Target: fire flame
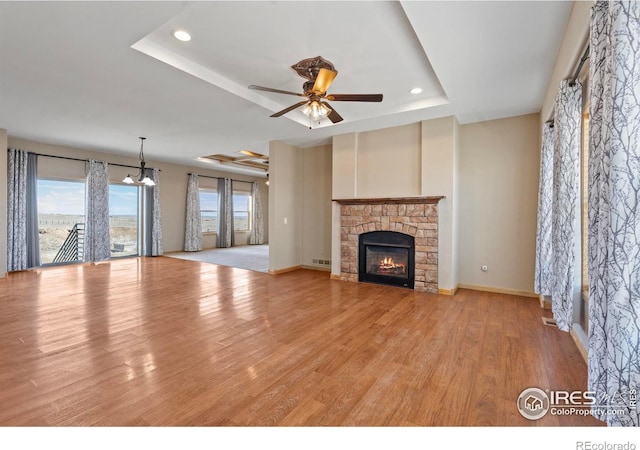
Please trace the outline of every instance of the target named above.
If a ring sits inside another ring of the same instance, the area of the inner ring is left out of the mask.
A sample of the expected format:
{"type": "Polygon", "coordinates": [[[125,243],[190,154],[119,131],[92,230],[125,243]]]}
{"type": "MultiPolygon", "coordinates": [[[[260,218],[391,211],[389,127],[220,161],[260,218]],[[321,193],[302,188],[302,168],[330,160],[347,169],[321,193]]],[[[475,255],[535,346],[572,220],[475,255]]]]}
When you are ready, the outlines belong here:
{"type": "Polygon", "coordinates": [[[382,269],[400,269],[404,270],[404,264],[402,264],[396,263],[392,257],[386,257],[379,261],[379,267],[382,269]]]}

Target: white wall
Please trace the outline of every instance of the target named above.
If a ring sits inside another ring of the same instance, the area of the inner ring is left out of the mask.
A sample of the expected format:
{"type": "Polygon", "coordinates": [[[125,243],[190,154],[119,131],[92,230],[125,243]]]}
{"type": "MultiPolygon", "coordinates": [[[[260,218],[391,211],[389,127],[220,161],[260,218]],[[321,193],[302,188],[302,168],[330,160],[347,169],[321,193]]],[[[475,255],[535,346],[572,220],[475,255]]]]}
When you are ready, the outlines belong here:
{"type": "MultiPolygon", "coordinates": [[[[163,237],[164,252],[182,251],[184,246],[187,175],[190,172],[211,176],[225,177],[247,181],[257,181],[262,193],[264,221],[268,221],[268,197],[265,191],[269,189],[264,183],[265,179],[238,174],[233,174],[199,168],[161,162],[146,158],[147,166],[161,169],[160,180],[160,199],[162,215],[163,237]]],[[[84,159],[90,158],[102,160],[112,163],[136,166],[139,164],[137,159],[119,155],[103,153],[85,149],[80,149],[53,145],[16,138],[9,136],[7,146],[43,154],[70,157],[84,159]]],[[[66,160],[41,157],[38,162],[38,173],[47,176],[69,178],[84,178],[84,163],[66,160]]],[[[120,181],[127,172],[134,170],[110,165],[110,176],[113,181],[120,181]]],[[[245,244],[249,233],[236,233],[236,245],[245,244]]],[[[205,247],[215,247],[215,235],[205,236],[205,247]]],[[[210,182],[215,187],[216,180],[211,180],[201,177],[200,183],[203,188],[210,182]]],[[[152,154],[152,145],[149,144],[147,155],[152,154]]],[[[1,175],[6,176],[6,168],[1,175]]],[[[3,185],[6,190],[6,181],[3,185]]],[[[2,242],[6,242],[6,237],[2,242]]]]}
{"type": "Polygon", "coordinates": [[[538,114],[528,115],[459,126],[461,141],[459,183],[460,187],[459,220],[459,282],[461,286],[497,288],[529,294],[533,292],[540,143],[538,114]],[[488,265],[488,272],[480,271],[483,263],[488,265]]]}

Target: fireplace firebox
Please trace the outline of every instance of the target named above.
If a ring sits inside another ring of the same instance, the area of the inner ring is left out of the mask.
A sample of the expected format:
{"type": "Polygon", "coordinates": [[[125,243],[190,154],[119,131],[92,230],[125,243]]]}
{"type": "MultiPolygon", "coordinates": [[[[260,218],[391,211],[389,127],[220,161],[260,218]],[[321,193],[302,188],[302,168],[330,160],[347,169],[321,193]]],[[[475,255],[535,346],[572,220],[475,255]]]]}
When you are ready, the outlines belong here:
{"type": "Polygon", "coordinates": [[[369,282],[404,287],[414,289],[415,270],[414,266],[415,252],[414,237],[402,233],[389,231],[374,231],[359,235],[359,250],[358,254],[359,264],[358,280],[364,282],[369,282]]]}

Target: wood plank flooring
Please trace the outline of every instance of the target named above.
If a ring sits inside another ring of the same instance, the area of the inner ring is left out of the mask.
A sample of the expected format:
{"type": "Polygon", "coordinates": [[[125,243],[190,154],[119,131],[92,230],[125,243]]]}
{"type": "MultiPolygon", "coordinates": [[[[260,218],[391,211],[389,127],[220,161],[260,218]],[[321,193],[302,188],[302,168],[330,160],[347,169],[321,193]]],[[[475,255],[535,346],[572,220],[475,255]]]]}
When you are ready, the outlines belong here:
{"type": "Polygon", "coordinates": [[[593,426],[602,424],[590,417],[548,415],[535,422],[521,417],[516,408],[516,399],[525,387],[586,391],[586,366],[569,335],[542,324],[540,316],[550,314],[540,308],[537,299],[461,290],[454,296],[439,296],[398,288],[330,280],[329,273],[303,270],[277,276],[173,258],[128,258],[107,263],[66,266],[10,274],[0,285],[0,426],[217,426],[545,426],[556,425],[593,426]]]}

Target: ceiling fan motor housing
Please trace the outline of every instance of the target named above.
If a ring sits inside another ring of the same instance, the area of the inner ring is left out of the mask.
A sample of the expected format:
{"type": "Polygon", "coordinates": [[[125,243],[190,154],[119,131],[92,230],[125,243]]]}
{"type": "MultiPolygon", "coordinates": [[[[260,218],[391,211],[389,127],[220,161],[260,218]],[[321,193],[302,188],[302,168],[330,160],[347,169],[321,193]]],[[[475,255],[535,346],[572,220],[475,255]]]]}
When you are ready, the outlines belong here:
{"type": "MultiPolygon", "coordinates": [[[[321,68],[323,68],[337,73],[333,64],[329,61],[320,56],[316,56],[318,57],[304,59],[291,66],[293,70],[295,70],[298,75],[309,80],[310,80],[312,87],[321,68]]],[[[307,89],[307,83],[305,83],[305,92],[307,89]]]]}

